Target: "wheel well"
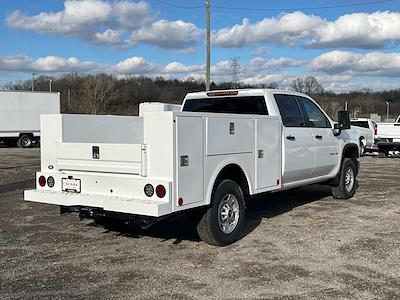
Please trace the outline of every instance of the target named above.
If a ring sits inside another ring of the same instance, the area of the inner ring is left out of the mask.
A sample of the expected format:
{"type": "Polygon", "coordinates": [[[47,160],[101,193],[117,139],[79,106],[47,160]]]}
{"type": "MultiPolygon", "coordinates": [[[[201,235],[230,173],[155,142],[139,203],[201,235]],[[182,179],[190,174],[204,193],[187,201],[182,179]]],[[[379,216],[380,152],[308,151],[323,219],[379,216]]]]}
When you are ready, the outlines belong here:
{"type": "Polygon", "coordinates": [[[220,182],[225,179],[229,179],[236,182],[241,188],[244,195],[246,198],[250,193],[249,188],[246,176],[241,167],[235,164],[231,164],[226,166],[220,171],[220,172],[215,181],[213,189],[213,194],[217,187],[220,182]]]}
{"type": "Polygon", "coordinates": [[[358,163],[359,153],[358,146],[354,144],[350,144],[345,147],[343,151],[342,162],[344,158],[349,158],[353,160],[357,170],[357,174],[359,170],[359,161],[358,163]]]}
{"type": "Polygon", "coordinates": [[[34,137],[32,133],[20,133],[19,136],[19,138],[25,135],[32,137],[30,138],[34,138],[34,137]]]}

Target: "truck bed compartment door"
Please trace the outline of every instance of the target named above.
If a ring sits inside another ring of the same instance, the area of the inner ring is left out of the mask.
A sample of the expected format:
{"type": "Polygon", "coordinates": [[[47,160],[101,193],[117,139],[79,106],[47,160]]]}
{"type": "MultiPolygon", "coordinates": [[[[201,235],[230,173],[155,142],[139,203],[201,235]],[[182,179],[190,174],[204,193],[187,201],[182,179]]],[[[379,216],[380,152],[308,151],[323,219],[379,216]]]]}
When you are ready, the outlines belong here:
{"type": "Polygon", "coordinates": [[[176,163],[177,171],[176,190],[177,192],[174,206],[176,210],[185,209],[191,204],[198,202],[203,201],[203,143],[203,121],[202,117],[177,117],[176,124],[177,124],[176,141],[176,163]],[[183,205],[178,206],[178,199],[183,198],[183,205]]]}
{"type": "Polygon", "coordinates": [[[278,118],[274,119],[256,119],[256,148],[255,155],[256,189],[262,189],[280,186],[281,182],[281,124],[278,118]]]}

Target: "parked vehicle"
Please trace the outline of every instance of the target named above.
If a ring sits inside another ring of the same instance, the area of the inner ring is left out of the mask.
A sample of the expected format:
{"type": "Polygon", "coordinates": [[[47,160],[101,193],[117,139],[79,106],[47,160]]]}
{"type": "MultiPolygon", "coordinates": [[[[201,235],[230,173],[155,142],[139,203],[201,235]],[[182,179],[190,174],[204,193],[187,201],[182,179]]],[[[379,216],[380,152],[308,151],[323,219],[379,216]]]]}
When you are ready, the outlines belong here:
{"type": "Polygon", "coordinates": [[[377,135],[376,135],[378,150],[379,148],[379,153],[381,157],[387,157],[391,151],[400,151],[400,115],[394,123],[377,123],[377,135]]]}
{"type": "Polygon", "coordinates": [[[185,97],[181,111],[144,112],[142,117],[70,115],[43,115],[41,124],[42,136],[41,171],[37,173],[37,189],[25,191],[25,200],[60,205],[63,212],[79,212],[80,216],[92,218],[101,224],[112,218],[140,222],[144,228],[177,213],[186,212],[196,223],[198,234],[207,243],[223,246],[236,241],[240,236],[245,221],[245,199],[254,194],[279,191],[316,183],[330,184],[334,198],[347,199],[354,195],[356,188],[356,179],[359,169],[359,137],[357,132],[350,129],[350,120],[347,112],[339,112],[339,123],[334,123],[322,109],[308,96],[300,93],[276,90],[250,89],[191,93],[185,97]]]}
{"type": "Polygon", "coordinates": [[[375,145],[375,136],[377,128],[376,122],[370,119],[366,118],[352,118],[351,120],[351,124],[352,128],[353,128],[359,132],[360,138],[359,144],[360,150],[360,154],[361,156],[365,154],[367,152],[376,150],[375,145]]]}
{"type": "Polygon", "coordinates": [[[13,147],[17,146],[23,148],[27,148],[39,142],[40,134],[40,114],[51,114],[60,113],[60,93],[32,92],[10,91],[0,91],[0,140],[7,146],[13,147]]]}

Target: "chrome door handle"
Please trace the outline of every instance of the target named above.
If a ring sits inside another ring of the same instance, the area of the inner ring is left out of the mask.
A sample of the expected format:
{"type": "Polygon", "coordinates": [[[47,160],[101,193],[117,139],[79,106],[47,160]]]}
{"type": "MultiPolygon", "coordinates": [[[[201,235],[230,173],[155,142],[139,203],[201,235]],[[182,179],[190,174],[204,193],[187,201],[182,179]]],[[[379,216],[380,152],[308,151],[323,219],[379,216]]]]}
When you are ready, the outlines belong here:
{"type": "Polygon", "coordinates": [[[295,136],[290,135],[286,137],[288,140],[294,141],[295,140],[295,136]]]}

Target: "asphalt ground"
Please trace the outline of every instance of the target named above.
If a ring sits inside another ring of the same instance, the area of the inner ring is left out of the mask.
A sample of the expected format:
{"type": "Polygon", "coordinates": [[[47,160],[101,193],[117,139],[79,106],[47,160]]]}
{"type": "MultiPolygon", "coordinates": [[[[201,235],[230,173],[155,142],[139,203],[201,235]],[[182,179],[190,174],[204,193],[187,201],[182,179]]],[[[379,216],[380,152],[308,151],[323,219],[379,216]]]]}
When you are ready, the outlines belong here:
{"type": "Polygon", "coordinates": [[[159,223],[147,230],[126,226],[110,230],[96,224],[91,220],[80,221],[76,214],[59,215],[59,207],[23,201],[23,190],[34,187],[34,172],[39,170],[40,149],[22,149],[0,148],[0,299],[180,299],[400,299],[400,158],[362,157],[358,191],[354,198],[346,201],[333,199],[328,187],[315,185],[284,192],[260,196],[247,202],[246,235],[235,244],[222,248],[211,246],[199,240],[193,225],[184,214],[159,223]]]}

